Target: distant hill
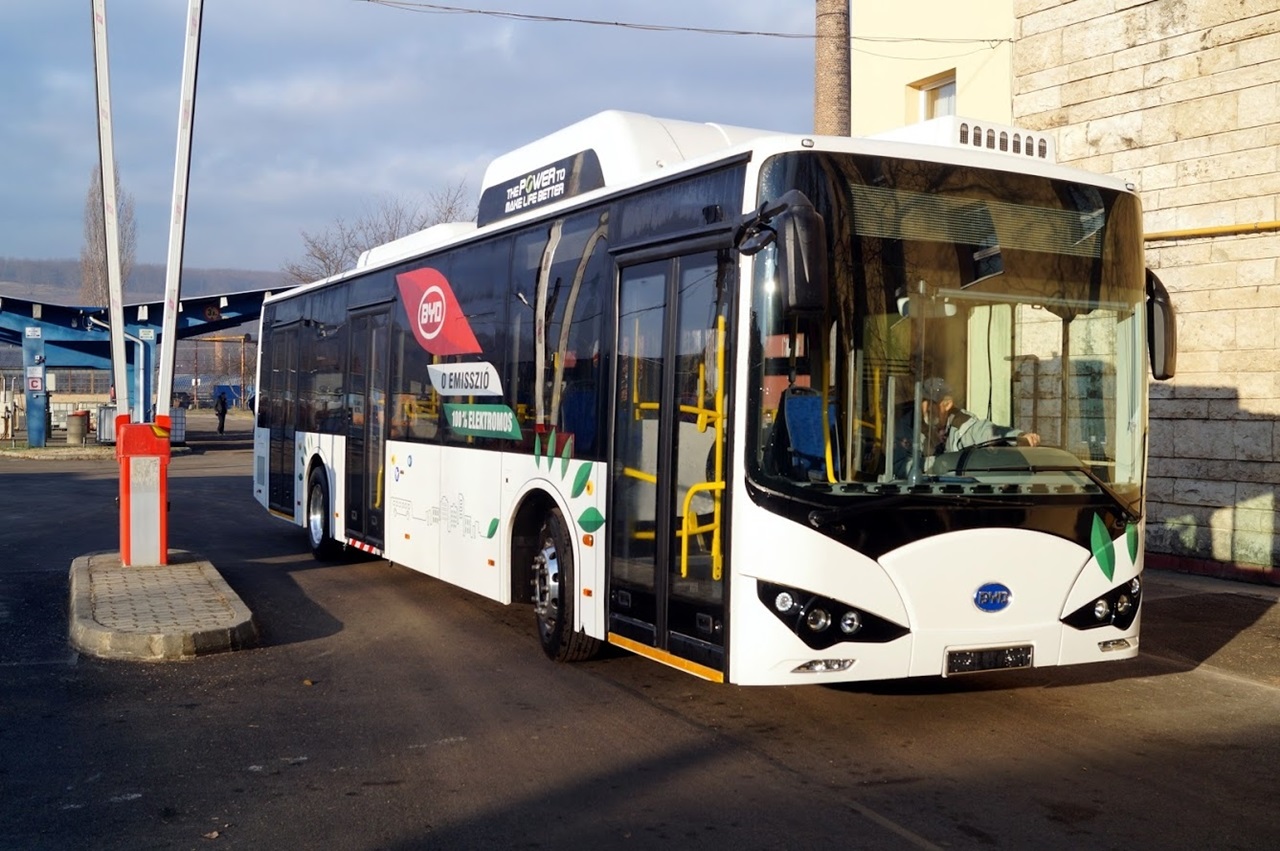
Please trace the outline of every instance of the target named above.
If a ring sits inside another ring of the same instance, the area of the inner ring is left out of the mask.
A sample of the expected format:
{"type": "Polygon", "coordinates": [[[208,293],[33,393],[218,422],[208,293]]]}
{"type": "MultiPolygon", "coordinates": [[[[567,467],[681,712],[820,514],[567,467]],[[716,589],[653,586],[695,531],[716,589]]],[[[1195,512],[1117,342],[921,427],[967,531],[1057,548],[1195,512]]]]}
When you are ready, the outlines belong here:
{"type": "MultiPolygon", "coordinates": [[[[0,257],[0,295],[71,305],[79,304],[80,269],[78,260],[49,260],[0,257]]],[[[266,289],[283,289],[293,285],[283,273],[248,270],[185,268],[183,272],[181,286],[183,296],[192,297],[266,289]]],[[[137,264],[125,285],[124,296],[126,303],[157,301],[163,298],[166,267],[160,264],[137,264]]]]}

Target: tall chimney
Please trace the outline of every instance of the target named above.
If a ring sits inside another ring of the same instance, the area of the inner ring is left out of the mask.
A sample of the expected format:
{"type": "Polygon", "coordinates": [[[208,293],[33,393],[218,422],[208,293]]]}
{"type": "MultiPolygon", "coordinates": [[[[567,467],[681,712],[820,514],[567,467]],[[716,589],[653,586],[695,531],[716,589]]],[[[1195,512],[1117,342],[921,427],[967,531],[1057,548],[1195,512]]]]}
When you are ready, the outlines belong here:
{"type": "Polygon", "coordinates": [[[850,0],[816,0],[814,130],[815,134],[849,136],[851,131],[850,102],[851,98],[850,83],[851,66],[850,47],[850,0]]]}

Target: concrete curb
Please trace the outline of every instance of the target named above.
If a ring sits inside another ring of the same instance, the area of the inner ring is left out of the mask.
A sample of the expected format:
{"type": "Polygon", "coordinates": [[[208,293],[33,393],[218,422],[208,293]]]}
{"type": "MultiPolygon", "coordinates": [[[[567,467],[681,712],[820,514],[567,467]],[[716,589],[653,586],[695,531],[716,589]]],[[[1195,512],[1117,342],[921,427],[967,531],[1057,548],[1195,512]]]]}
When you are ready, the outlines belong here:
{"type": "Polygon", "coordinates": [[[258,631],[252,613],[209,562],[184,551],[169,551],[170,565],[122,567],[118,553],[100,552],[75,558],[70,569],[70,641],[80,652],[100,658],[134,661],[167,661],[189,659],[201,655],[250,647],[257,643],[258,631]]]}

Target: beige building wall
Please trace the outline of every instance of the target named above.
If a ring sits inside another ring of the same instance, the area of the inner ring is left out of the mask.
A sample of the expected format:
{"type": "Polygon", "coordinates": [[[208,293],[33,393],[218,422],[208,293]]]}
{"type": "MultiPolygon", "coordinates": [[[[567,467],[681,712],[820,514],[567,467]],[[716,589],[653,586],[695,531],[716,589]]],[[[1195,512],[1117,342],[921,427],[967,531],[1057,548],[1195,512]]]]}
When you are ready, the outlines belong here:
{"type": "Polygon", "coordinates": [[[922,121],[922,91],[948,75],[956,80],[956,106],[954,114],[1008,124],[1011,117],[1011,75],[1013,24],[1012,0],[912,0],[906,3],[881,0],[851,0],[851,136],[868,135],[922,121]]]}
{"type": "Polygon", "coordinates": [[[1139,187],[1148,231],[1147,262],[1169,287],[1179,314],[1179,373],[1171,383],[1152,383],[1148,541],[1151,563],[1279,583],[1280,523],[1276,496],[1280,473],[1280,222],[1280,6],[1277,0],[1235,0],[1229,2],[1167,0],[1014,0],[1013,123],[1057,134],[1058,161],[1125,178],[1139,187]]]}

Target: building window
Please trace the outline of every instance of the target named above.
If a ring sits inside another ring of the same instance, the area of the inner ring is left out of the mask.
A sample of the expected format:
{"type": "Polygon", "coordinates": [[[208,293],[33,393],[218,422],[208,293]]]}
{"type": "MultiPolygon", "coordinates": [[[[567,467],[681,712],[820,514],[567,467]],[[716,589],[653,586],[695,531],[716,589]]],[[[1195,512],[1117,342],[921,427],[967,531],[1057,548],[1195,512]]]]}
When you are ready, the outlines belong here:
{"type": "Polygon", "coordinates": [[[917,120],[924,120],[956,114],[956,79],[954,70],[944,74],[931,77],[913,84],[911,88],[916,90],[918,98],[917,120]]]}

